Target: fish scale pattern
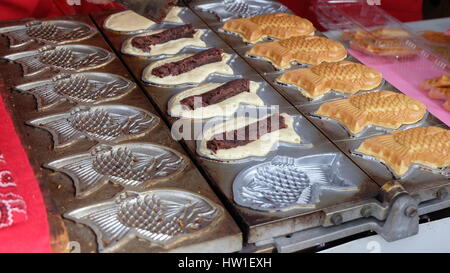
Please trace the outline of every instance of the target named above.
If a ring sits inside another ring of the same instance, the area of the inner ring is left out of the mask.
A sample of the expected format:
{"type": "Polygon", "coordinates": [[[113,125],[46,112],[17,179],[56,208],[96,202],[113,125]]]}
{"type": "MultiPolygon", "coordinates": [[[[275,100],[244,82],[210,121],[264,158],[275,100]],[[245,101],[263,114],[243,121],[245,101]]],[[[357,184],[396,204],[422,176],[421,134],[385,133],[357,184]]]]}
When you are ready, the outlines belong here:
{"type": "Polygon", "coordinates": [[[67,80],[62,80],[57,82],[54,89],[57,93],[75,98],[84,101],[89,102],[93,102],[99,99],[103,98],[107,98],[116,96],[124,91],[124,85],[116,82],[114,83],[100,84],[89,81],[86,77],[78,76],[67,80]]]}
{"type": "Polygon", "coordinates": [[[106,60],[107,56],[100,56],[99,54],[81,55],[82,57],[76,55],[72,50],[65,48],[59,48],[42,52],[39,56],[39,61],[45,64],[60,67],[71,70],[76,70],[81,68],[86,67],[97,65],[106,60]]]}
{"type": "Polygon", "coordinates": [[[325,52],[326,55],[330,51],[335,51],[342,47],[340,43],[323,37],[315,36],[311,37],[307,36],[308,37],[302,36],[298,36],[278,41],[281,46],[288,49],[293,54],[301,52],[325,52]]]}
{"type": "Polygon", "coordinates": [[[441,154],[444,155],[450,156],[450,131],[436,127],[420,127],[402,131],[397,131],[393,133],[393,137],[395,141],[403,146],[407,147],[413,151],[418,152],[443,153],[441,154]]]}
{"type": "Polygon", "coordinates": [[[96,110],[80,113],[75,114],[74,117],[69,119],[69,122],[73,128],[77,129],[78,131],[92,133],[98,135],[111,137],[115,137],[119,136],[123,133],[125,128],[125,124],[116,118],[113,118],[107,111],[101,110],[96,110]]]}
{"type": "Polygon", "coordinates": [[[269,200],[277,206],[286,206],[296,202],[299,198],[304,190],[309,187],[311,183],[306,173],[290,165],[279,165],[274,168],[274,166],[268,166],[258,169],[254,181],[258,183],[260,188],[262,184],[264,188],[259,190],[264,196],[265,198],[269,200]]]}
{"type": "Polygon", "coordinates": [[[231,13],[233,13],[245,15],[250,14],[249,5],[244,2],[237,1],[233,2],[227,1],[231,3],[225,5],[225,10],[231,13]]]}
{"type": "Polygon", "coordinates": [[[178,217],[166,217],[159,198],[154,195],[147,195],[124,201],[120,206],[118,213],[118,220],[123,224],[128,227],[136,228],[154,233],[158,233],[173,236],[183,233],[183,227],[180,225],[178,217]]]}
{"type": "Polygon", "coordinates": [[[369,93],[350,97],[349,102],[355,107],[359,109],[363,110],[368,113],[377,113],[390,112],[395,115],[401,115],[403,111],[408,110],[418,111],[424,107],[420,102],[402,94],[398,93],[388,92],[390,93],[382,92],[373,92],[369,93]]]}
{"type": "Polygon", "coordinates": [[[126,148],[119,148],[118,150],[101,153],[95,157],[93,163],[93,167],[97,172],[105,175],[109,175],[125,179],[137,181],[145,181],[151,178],[154,175],[148,170],[152,168],[152,162],[154,163],[154,158],[149,160],[149,164],[141,168],[133,168],[133,166],[139,161],[132,151],[126,148]]]}
{"type": "Polygon", "coordinates": [[[371,78],[380,77],[380,73],[375,70],[363,65],[358,63],[348,62],[342,61],[344,62],[330,63],[324,63],[311,67],[311,71],[319,76],[324,79],[329,80],[342,80],[354,82],[359,82],[367,78],[371,78]]]}
{"type": "Polygon", "coordinates": [[[27,28],[27,35],[31,37],[44,40],[58,42],[62,42],[67,40],[83,38],[89,33],[89,28],[85,27],[78,27],[74,29],[70,29],[66,30],[59,28],[55,25],[50,23],[43,23],[41,24],[33,25],[27,28]]]}
{"type": "Polygon", "coordinates": [[[311,23],[307,20],[298,16],[293,15],[284,13],[281,16],[281,13],[276,13],[274,14],[266,14],[253,17],[248,19],[252,22],[263,28],[268,27],[281,27],[285,28],[298,27],[303,27],[311,23]]]}
{"type": "Polygon", "coordinates": [[[37,25],[34,25],[27,28],[27,34],[31,37],[47,40],[52,41],[56,41],[59,34],[60,35],[61,34],[57,27],[55,25],[51,24],[41,24],[37,25]]]}

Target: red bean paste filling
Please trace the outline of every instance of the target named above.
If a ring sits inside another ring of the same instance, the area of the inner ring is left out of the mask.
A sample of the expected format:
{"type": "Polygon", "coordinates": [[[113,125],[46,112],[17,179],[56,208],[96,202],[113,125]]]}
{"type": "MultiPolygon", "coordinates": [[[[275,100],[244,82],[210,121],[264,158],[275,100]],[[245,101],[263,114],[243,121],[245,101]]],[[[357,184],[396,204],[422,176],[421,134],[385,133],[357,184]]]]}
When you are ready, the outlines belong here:
{"type": "Polygon", "coordinates": [[[250,92],[250,84],[249,80],[243,79],[236,79],[228,82],[216,88],[202,94],[190,96],[185,98],[180,101],[181,104],[187,106],[191,110],[199,108],[208,106],[214,104],[219,103],[227,99],[243,92],[250,92]],[[196,105],[193,105],[195,101],[196,105]]]}
{"type": "Polygon", "coordinates": [[[222,61],[222,56],[223,50],[216,48],[212,48],[200,52],[196,54],[186,58],[179,61],[167,63],[158,67],[154,68],[151,72],[154,76],[161,78],[169,76],[176,76],[180,74],[185,73],[203,65],[211,63],[218,62],[222,61]]]}
{"type": "Polygon", "coordinates": [[[132,46],[136,48],[140,49],[145,52],[150,52],[152,45],[162,44],[172,40],[175,40],[183,38],[192,38],[196,31],[191,24],[188,24],[180,26],[171,28],[155,34],[143,36],[134,37],[131,41],[132,46]]]}
{"type": "Polygon", "coordinates": [[[253,123],[246,126],[233,131],[225,132],[216,135],[210,140],[206,144],[207,148],[215,153],[220,149],[228,149],[246,145],[258,139],[263,135],[281,129],[288,128],[284,117],[278,114],[274,114],[264,119],[253,123]],[[272,127],[272,119],[278,119],[278,126],[272,127]],[[253,139],[255,135],[257,139],[253,139]],[[252,136],[252,139],[249,137],[252,136]]]}

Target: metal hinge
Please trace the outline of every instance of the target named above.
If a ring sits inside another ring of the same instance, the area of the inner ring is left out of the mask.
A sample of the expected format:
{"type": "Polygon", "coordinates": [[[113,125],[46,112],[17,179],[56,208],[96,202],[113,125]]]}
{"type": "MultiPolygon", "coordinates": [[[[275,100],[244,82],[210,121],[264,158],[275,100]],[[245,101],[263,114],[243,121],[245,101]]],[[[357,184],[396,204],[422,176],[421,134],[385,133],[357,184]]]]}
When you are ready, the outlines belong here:
{"type": "Polygon", "coordinates": [[[292,234],[288,237],[285,236],[274,238],[273,243],[278,252],[292,252],[305,249],[363,232],[370,231],[374,231],[389,242],[412,236],[418,233],[419,216],[434,211],[450,207],[450,200],[448,193],[450,190],[450,185],[445,186],[437,189],[432,189],[420,195],[409,193],[398,181],[392,181],[385,184],[381,189],[377,199],[368,200],[358,203],[354,203],[348,206],[334,207],[332,211],[325,211],[325,218],[322,226],[302,231],[292,234]]]}

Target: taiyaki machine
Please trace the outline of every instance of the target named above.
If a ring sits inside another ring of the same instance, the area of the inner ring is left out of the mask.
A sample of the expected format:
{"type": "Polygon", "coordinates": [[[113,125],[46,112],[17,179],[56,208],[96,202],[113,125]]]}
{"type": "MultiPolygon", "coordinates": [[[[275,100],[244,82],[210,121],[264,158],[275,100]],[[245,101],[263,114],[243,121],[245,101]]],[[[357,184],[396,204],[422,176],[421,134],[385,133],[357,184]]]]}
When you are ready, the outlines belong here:
{"type": "MultiPolygon", "coordinates": [[[[261,97],[266,104],[279,104],[283,109],[283,103],[292,106],[314,125],[311,129],[305,123],[303,132],[308,131],[312,134],[317,129],[339,150],[338,157],[334,157],[332,149],[320,150],[323,146],[301,151],[290,148],[285,152],[282,147],[273,155],[269,155],[260,162],[232,164],[222,164],[206,160],[196,155],[200,164],[208,174],[209,178],[224,194],[247,237],[247,244],[242,251],[270,251],[289,252],[309,249],[315,251],[331,245],[355,238],[351,235],[366,236],[369,230],[379,234],[389,242],[417,234],[419,222],[427,218],[429,213],[435,212],[442,217],[448,217],[449,200],[448,193],[450,188],[448,168],[431,171],[423,166],[415,166],[405,176],[400,176],[378,161],[369,159],[354,152],[363,140],[380,134],[379,128],[370,125],[361,135],[353,135],[335,122],[317,118],[313,115],[323,103],[340,97],[335,92],[313,103],[300,94],[295,88],[276,84],[275,80],[281,73],[266,61],[251,57],[246,54],[253,46],[243,42],[241,37],[224,32],[222,28],[229,20],[260,15],[266,13],[291,12],[280,7],[280,2],[274,1],[245,1],[223,1],[194,1],[189,4],[190,9],[224,42],[223,48],[230,48],[243,60],[267,83],[270,90],[276,91],[282,96],[269,99],[263,95],[261,97]],[[312,183],[311,177],[319,177],[321,174],[326,184],[312,183]],[[376,186],[374,190],[371,183],[359,183],[354,180],[364,181],[366,174],[376,186]],[[338,163],[341,155],[350,160],[353,164],[338,163]],[[356,178],[358,171],[351,169],[354,165],[365,174],[356,178]],[[324,171],[318,175],[313,169],[320,165],[324,171]],[[338,195],[344,192],[349,193],[350,199],[338,195]],[[345,177],[351,171],[353,180],[345,177]],[[351,194],[356,184],[357,194],[351,194]]],[[[448,130],[448,126],[428,112],[415,126],[436,126],[448,130]]],[[[379,86],[369,91],[389,90],[400,93],[394,86],[383,80],[379,86]]],[[[154,87],[146,87],[147,92],[156,98],[163,94],[154,87]]],[[[159,98],[161,107],[165,109],[165,101],[171,97],[159,98]]],[[[360,62],[349,54],[344,61],[360,62]]],[[[134,67],[135,60],[126,60],[129,66],[134,67]]],[[[188,141],[187,146],[195,153],[195,147],[188,141]]],[[[414,126],[406,125],[398,129],[406,130],[414,126]]],[[[315,36],[325,36],[316,30],[315,36]]],[[[294,64],[293,68],[302,68],[302,65],[294,64]]]]}
{"type": "MultiPolygon", "coordinates": [[[[204,84],[222,85],[241,76],[260,86],[256,94],[265,106],[278,105],[281,112],[294,117],[294,129],[301,138],[301,145],[280,143],[278,147],[264,156],[246,158],[242,160],[224,162],[206,157],[199,148],[202,141],[180,140],[198,165],[243,231],[245,240],[241,252],[272,252],[318,251],[353,238],[378,233],[389,242],[417,234],[419,222],[426,214],[450,207],[448,174],[445,169],[432,172],[415,167],[412,173],[399,179],[387,168],[379,162],[358,156],[353,152],[362,139],[381,134],[379,128],[371,126],[355,139],[339,124],[316,118],[312,115],[322,103],[332,99],[349,97],[333,92],[313,103],[294,88],[277,84],[274,80],[282,74],[267,61],[251,57],[246,54],[252,46],[243,42],[241,37],[220,30],[227,20],[278,12],[292,12],[278,2],[261,0],[247,1],[208,0],[191,2],[178,13],[184,24],[190,24],[205,33],[202,39],[208,48],[220,48],[231,58],[227,63],[234,75],[209,74],[201,84],[170,85],[170,81],[165,85],[148,82],[145,78],[139,83],[174,129],[179,128],[178,118],[169,114],[173,100],[180,94],[202,88],[204,84]]],[[[136,79],[143,79],[142,71],[156,61],[163,63],[166,58],[171,58],[172,54],[146,59],[122,52],[123,44],[132,34],[121,33],[104,27],[101,30],[128,67],[136,79]]],[[[435,125],[448,128],[429,113],[417,125],[426,126],[435,125]]],[[[379,86],[367,91],[390,90],[400,92],[382,79],[379,86]]],[[[103,26],[110,14],[92,14],[98,26],[103,26]]],[[[177,54],[195,54],[206,49],[187,46],[177,54]]],[[[205,126],[206,120],[185,121],[184,126],[205,126]]],[[[160,29],[168,29],[175,24],[162,22],[160,29]]],[[[356,59],[349,55],[343,60],[359,63],[356,59]]],[[[306,67],[295,63],[292,68],[306,67]]],[[[147,31],[158,31],[159,25],[147,31]]],[[[321,32],[315,31],[315,36],[324,36],[321,32]]],[[[409,129],[409,125],[399,129],[409,129]]]]}

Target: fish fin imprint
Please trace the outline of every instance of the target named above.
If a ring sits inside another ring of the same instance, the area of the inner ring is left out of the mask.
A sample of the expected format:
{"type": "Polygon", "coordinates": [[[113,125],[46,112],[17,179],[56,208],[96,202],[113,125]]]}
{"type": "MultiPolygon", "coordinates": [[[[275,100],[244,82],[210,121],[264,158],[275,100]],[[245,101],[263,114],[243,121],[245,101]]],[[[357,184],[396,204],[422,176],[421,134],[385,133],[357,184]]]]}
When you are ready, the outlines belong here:
{"type": "Polygon", "coordinates": [[[83,134],[72,127],[70,123],[66,117],[61,117],[63,118],[54,121],[46,122],[40,119],[34,120],[29,123],[34,125],[45,129],[52,134],[55,148],[60,148],[65,146],[77,140],[78,138],[83,137],[83,134]]]}
{"type": "Polygon", "coordinates": [[[223,29],[226,31],[236,32],[237,33],[243,37],[244,41],[251,42],[257,41],[261,38],[262,34],[261,28],[256,24],[249,20],[245,18],[241,18],[239,19],[235,19],[229,20],[224,24],[223,29]]]}
{"type": "Polygon", "coordinates": [[[341,99],[343,100],[338,100],[326,102],[322,104],[316,112],[317,115],[330,118],[336,120],[347,127],[350,132],[354,134],[360,133],[369,123],[367,119],[367,113],[351,104],[348,99],[341,99]]]}
{"type": "Polygon", "coordinates": [[[21,65],[23,72],[23,76],[30,76],[41,73],[42,72],[47,69],[48,69],[48,67],[40,61],[38,57],[32,56],[31,57],[27,57],[18,59],[13,61],[21,65]]]}
{"type": "Polygon", "coordinates": [[[250,49],[246,54],[266,59],[272,63],[275,67],[279,69],[288,68],[291,66],[291,61],[293,57],[289,49],[282,46],[278,43],[274,42],[268,42],[257,44],[250,49]]]}
{"type": "Polygon", "coordinates": [[[126,226],[120,222],[117,216],[121,204],[110,202],[99,205],[97,209],[93,210],[88,207],[83,208],[72,211],[66,214],[65,217],[75,221],[81,222],[87,225],[95,231],[97,237],[98,247],[100,252],[104,252],[118,243],[130,232],[131,228],[126,226]]]}
{"type": "Polygon", "coordinates": [[[297,86],[301,93],[307,97],[313,99],[321,97],[324,94],[330,89],[327,84],[327,82],[325,79],[308,68],[300,68],[302,69],[291,70],[286,72],[279,77],[276,81],[287,84],[291,84],[297,86]]]}
{"type": "Polygon", "coordinates": [[[38,111],[39,110],[43,110],[51,107],[56,104],[58,104],[61,100],[62,102],[62,98],[56,91],[55,93],[54,86],[51,84],[46,84],[41,86],[27,90],[20,88],[20,86],[16,87],[17,90],[27,93],[31,94],[35,97],[37,104],[38,111]]]}
{"type": "Polygon", "coordinates": [[[32,39],[27,33],[27,28],[22,28],[24,29],[21,29],[5,33],[2,34],[7,37],[11,48],[18,47],[29,43],[33,40],[32,39]]]}
{"type": "Polygon", "coordinates": [[[95,159],[90,158],[90,155],[82,155],[75,160],[70,157],[52,162],[48,164],[49,167],[62,172],[66,174],[71,177],[74,183],[76,190],[76,196],[81,198],[86,196],[93,192],[108,182],[108,177],[104,175],[98,173],[94,170],[93,165],[93,160],[95,159]]]}

